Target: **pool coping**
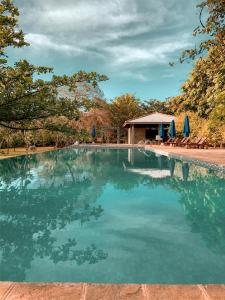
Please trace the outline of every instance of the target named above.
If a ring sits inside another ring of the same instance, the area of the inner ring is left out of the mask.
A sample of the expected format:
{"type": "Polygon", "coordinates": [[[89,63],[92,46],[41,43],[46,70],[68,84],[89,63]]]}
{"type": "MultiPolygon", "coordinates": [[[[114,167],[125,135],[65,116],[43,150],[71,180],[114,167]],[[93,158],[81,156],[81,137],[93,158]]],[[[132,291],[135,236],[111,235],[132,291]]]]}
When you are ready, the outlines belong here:
{"type": "MultiPolygon", "coordinates": [[[[145,151],[149,151],[159,155],[165,156],[179,160],[181,160],[198,165],[204,167],[216,170],[225,172],[225,165],[220,164],[206,161],[203,159],[197,159],[194,157],[187,155],[172,153],[168,151],[163,150],[159,148],[155,148],[150,145],[141,145],[115,144],[82,144],[78,145],[74,145],[66,148],[75,149],[144,149],[145,151]]],[[[179,152],[179,147],[178,150],[179,152]]]]}
{"type": "Polygon", "coordinates": [[[80,300],[123,300],[127,299],[134,300],[189,300],[193,299],[206,300],[219,300],[225,299],[225,285],[205,285],[201,284],[193,285],[180,285],[146,284],[106,284],[84,283],[46,283],[42,282],[38,283],[1,282],[0,282],[0,300],[35,299],[60,299],[67,300],[65,299],[80,300]]]}
{"type": "Polygon", "coordinates": [[[183,161],[190,163],[192,163],[200,166],[203,167],[215,170],[216,171],[220,171],[225,172],[225,166],[221,164],[213,163],[211,163],[202,159],[197,159],[193,157],[185,155],[174,153],[156,148],[155,148],[148,146],[143,148],[147,151],[148,151],[152,152],[156,154],[183,161]]]}

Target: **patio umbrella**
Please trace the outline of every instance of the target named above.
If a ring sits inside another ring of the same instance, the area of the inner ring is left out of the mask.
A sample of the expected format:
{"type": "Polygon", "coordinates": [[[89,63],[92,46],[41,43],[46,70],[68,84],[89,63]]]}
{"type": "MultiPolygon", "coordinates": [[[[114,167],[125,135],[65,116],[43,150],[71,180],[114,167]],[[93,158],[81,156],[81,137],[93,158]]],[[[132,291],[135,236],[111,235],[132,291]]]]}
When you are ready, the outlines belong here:
{"type": "Polygon", "coordinates": [[[93,126],[91,134],[93,139],[96,137],[96,128],[93,126]]]}
{"type": "Polygon", "coordinates": [[[189,137],[190,133],[189,116],[188,118],[187,114],[184,121],[183,132],[184,137],[189,137]]]}
{"type": "Polygon", "coordinates": [[[172,139],[176,137],[176,133],[175,122],[173,119],[171,123],[170,122],[169,135],[171,139],[172,137],[172,139]]]}
{"type": "Polygon", "coordinates": [[[164,139],[165,137],[165,132],[163,124],[161,122],[160,127],[159,134],[161,139],[164,139]]]}

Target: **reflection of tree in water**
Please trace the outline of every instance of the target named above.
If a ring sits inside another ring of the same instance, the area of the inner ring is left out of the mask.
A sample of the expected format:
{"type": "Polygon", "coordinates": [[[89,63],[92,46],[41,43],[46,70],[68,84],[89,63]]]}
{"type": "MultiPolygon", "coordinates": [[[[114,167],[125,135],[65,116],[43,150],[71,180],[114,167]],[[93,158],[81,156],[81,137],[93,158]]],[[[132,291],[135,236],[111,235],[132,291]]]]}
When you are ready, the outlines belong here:
{"type": "MultiPolygon", "coordinates": [[[[63,229],[69,224],[75,221],[79,221],[82,224],[93,219],[97,219],[102,215],[103,211],[101,206],[95,206],[90,202],[94,202],[100,193],[91,188],[92,184],[89,178],[84,177],[75,182],[71,175],[71,180],[64,180],[66,173],[59,175],[56,170],[56,180],[54,180],[54,168],[58,170],[57,160],[53,163],[47,164],[51,172],[50,181],[42,181],[40,186],[32,188],[32,181],[35,176],[33,169],[36,165],[36,159],[34,155],[31,160],[27,157],[28,161],[22,157],[19,164],[15,163],[15,169],[21,168],[14,173],[13,165],[11,160],[6,160],[1,163],[1,171],[10,166],[12,174],[11,181],[9,174],[1,180],[2,186],[0,193],[1,204],[0,207],[0,248],[1,259],[0,270],[0,280],[24,280],[26,276],[26,271],[31,267],[31,263],[36,256],[42,258],[47,257],[55,263],[67,261],[75,262],[79,265],[85,263],[94,264],[101,260],[106,259],[107,254],[100,250],[93,244],[81,250],[75,238],[68,239],[61,242],[54,236],[54,231],[63,229]],[[86,196],[88,196],[87,189],[91,196],[83,201],[83,194],[86,190],[86,196]],[[20,176],[22,172],[22,181],[20,176]]],[[[42,166],[42,161],[38,163],[42,166]]],[[[72,162],[68,159],[67,163],[72,162]]]]}
{"type": "Polygon", "coordinates": [[[221,176],[216,176],[216,172],[210,172],[206,175],[196,174],[190,182],[183,182],[175,178],[171,184],[171,185],[180,195],[180,200],[184,207],[187,218],[192,227],[192,232],[200,233],[202,237],[206,242],[208,247],[218,253],[225,254],[225,180],[225,176],[221,174],[221,176]]]}
{"type": "Polygon", "coordinates": [[[184,205],[187,216],[194,232],[200,232],[209,247],[224,254],[225,238],[225,184],[225,179],[214,174],[209,171],[204,174],[199,173],[191,177],[192,170],[191,165],[189,171],[189,165],[182,168],[181,164],[174,160],[168,160],[164,157],[158,158],[152,153],[147,157],[139,153],[135,156],[134,168],[144,168],[169,170],[172,177],[154,178],[126,171],[123,165],[124,160],[128,165],[127,150],[116,151],[111,150],[91,151],[86,149],[78,151],[73,150],[49,152],[38,156],[20,157],[0,162],[0,202],[0,248],[1,265],[0,280],[25,280],[26,273],[35,257],[47,258],[55,263],[70,261],[78,264],[89,263],[95,263],[106,258],[107,254],[97,248],[94,244],[81,249],[75,238],[60,240],[54,237],[54,232],[63,229],[76,220],[82,224],[98,218],[103,214],[103,207],[94,205],[97,198],[99,198],[106,184],[110,183],[117,189],[128,191],[140,185],[144,185],[150,188],[154,188],[158,186],[164,186],[178,192],[184,205]],[[179,163],[183,174],[180,178],[176,176],[176,167],[179,163]]]}

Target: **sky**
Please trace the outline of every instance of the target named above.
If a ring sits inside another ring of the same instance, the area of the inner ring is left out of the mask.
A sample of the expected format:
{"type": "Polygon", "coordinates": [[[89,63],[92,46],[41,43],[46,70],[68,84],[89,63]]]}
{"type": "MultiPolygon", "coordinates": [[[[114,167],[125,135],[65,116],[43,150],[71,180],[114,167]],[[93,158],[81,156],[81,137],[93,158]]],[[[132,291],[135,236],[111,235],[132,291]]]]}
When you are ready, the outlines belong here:
{"type": "Polygon", "coordinates": [[[151,99],[157,99],[164,100],[168,97],[178,95],[181,87],[192,67],[191,64],[177,64],[173,67],[169,67],[169,62],[176,61],[183,50],[194,46],[196,42],[192,34],[193,29],[198,25],[198,18],[196,6],[199,0],[63,0],[14,0],[20,11],[19,23],[26,35],[26,39],[32,46],[20,49],[10,50],[11,61],[25,58],[34,64],[54,67],[55,73],[59,75],[66,74],[71,75],[79,70],[96,71],[109,77],[109,81],[102,83],[101,87],[108,100],[125,93],[133,93],[138,97],[144,100],[151,99]]]}

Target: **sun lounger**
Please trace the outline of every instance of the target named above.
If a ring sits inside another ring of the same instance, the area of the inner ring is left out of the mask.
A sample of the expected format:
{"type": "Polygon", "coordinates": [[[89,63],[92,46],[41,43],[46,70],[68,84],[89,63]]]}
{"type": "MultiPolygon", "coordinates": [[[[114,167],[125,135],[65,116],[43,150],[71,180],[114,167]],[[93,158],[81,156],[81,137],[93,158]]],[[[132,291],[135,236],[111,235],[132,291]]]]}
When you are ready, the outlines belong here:
{"type": "Polygon", "coordinates": [[[187,148],[198,148],[199,145],[202,141],[205,142],[203,141],[207,139],[200,137],[202,138],[197,138],[193,141],[191,141],[191,142],[187,144],[187,148]]]}
{"type": "Polygon", "coordinates": [[[170,144],[173,146],[183,146],[187,145],[188,142],[190,138],[188,137],[186,137],[182,139],[177,138],[179,139],[177,139],[172,143],[170,144]]]}
{"type": "Polygon", "coordinates": [[[203,148],[209,149],[207,148],[212,147],[212,145],[208,143],[207,138],[206,138],[202,140],[201,140],[198,145],[199,150],[200,149],[205,149],[203,148]]]}
{"type": "Polygon", "coordinates": [[[173,142],[170,143],[171,146],[176,146],[184,139],[181,140],[180,138],[176,138],[173,142]]]}
{"type": "Polygon", "coordinates": [[[166,146],[171,144],[174,140],[175,139],[169,138],[165,143],[164,141],[164,145],[166,145],[166,146]]]}
{"type": "Polygon", "coordinates": [[[190,141],[190,137],[188,137],[184,139],[179,145],[179,146],[183,147],[187,147],[190,141]]]}

